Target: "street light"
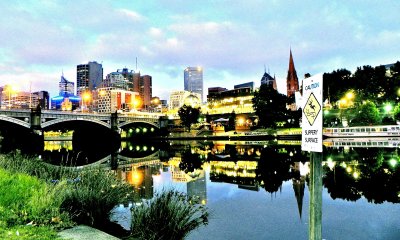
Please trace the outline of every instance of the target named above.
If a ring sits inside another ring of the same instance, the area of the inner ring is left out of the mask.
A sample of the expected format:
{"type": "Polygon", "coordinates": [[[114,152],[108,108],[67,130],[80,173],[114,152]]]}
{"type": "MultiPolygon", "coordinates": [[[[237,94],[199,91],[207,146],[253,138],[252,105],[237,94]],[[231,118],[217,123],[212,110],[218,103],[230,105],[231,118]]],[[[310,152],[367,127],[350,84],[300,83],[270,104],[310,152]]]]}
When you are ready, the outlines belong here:
{"type": "Polygon", "coordinates": [[[89,101],[91,97],[91,96],[90,92],[84,92],[81,97],[82,99],[82,111],[83,113],[83,108],[85,104],[85,101],[89,101]]]}
{"type": "Polygon", "coordinates": [[[12,106],[11,102],[12,94],[16,92],[16,91],[15,87],[11,85],[7,85],[8,99],[8,105],[10,110],[12,106]]]}

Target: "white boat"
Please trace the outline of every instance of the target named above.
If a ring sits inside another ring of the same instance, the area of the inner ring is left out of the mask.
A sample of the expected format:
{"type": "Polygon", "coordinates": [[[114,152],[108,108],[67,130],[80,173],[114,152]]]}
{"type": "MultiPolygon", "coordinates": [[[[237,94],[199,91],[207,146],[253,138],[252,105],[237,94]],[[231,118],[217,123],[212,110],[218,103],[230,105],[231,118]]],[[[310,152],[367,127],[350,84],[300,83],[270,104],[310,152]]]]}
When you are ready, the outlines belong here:
{"type": "Polygon", "coordinates": [[[360,126],[352,127],[330,128],[324,128],[323,134],[324,136],[329,138],[330,137],[395,137],[399,136],[400,138],[400,125],[387,125],[385,126],[360,126]]]}

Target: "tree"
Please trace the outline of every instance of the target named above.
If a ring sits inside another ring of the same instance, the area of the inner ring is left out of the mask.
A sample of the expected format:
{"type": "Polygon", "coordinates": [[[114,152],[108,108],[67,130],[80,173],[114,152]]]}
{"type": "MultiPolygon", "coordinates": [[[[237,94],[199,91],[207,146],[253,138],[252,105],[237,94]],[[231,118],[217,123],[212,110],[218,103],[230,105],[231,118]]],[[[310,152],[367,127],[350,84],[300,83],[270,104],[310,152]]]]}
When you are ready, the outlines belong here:
{"type": "Polygon", "coordinates": [[[261,126],[268,127],[276,128],[278,122],[287,121],[287,111],[288,111],[286,107],[287,97],[274,89],[271,85],[263,84],[258,91],[255,92],[252,101],[254,110],[256,114],[259,118],[259,123],[261,126]]]}
{"type": "Polygon", "coordinates": [[[200,115],[200,108],[194,108],[190,106],[184,105],[179,109],[178,114],[181,120],[183,125],[189,129],[190,132],[191,126],[192,124],[197,122],[200,115]]]}
{"type": "Polygon", "coordinates": [[[381,120],[379,111],[375,104],[375,103],[368,101],[367,102],[354,109],[353,115],[356,117],[351,120],[351,126],[363,126],[374,125],[379,124],[381,120]]]}

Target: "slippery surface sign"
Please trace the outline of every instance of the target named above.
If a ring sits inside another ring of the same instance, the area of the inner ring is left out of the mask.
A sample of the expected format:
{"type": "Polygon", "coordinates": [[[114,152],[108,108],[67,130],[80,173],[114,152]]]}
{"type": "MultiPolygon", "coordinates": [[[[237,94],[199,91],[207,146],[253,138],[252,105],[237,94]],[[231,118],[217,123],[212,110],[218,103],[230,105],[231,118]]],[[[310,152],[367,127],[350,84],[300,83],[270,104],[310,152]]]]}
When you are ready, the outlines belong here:
{"type": "Polygon", "coordinates": [[[322,136],[323,132],[322,127],[322,107],[323,97],[322,99],[323,85],[322,74],[318,74],[303,80],[303,95],[304,103],[302,107],[302,151],[322,152],[322,136]]]}

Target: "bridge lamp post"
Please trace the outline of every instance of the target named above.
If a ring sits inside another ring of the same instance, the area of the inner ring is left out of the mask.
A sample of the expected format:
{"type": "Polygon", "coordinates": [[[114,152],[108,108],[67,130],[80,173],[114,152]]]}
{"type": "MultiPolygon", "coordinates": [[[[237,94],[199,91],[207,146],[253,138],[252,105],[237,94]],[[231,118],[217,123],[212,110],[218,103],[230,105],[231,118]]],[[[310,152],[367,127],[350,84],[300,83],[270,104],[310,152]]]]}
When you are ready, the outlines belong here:
{"type": "MultiPolygon", "coordinates": [[[[91,97],[91,94],[88,92],[84,92],[82,95],[82,111],[83,113],[83,108],[85,104],[85,102],[89,101],[91,97]]],[[[87,107],[87,104],[86,105],[87,107]]]]}

